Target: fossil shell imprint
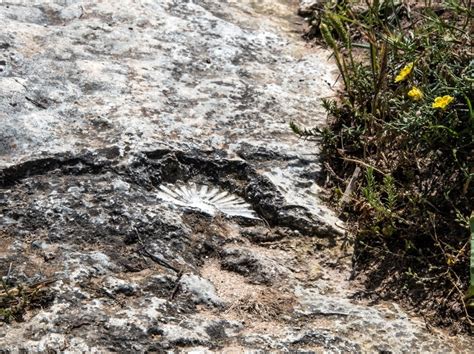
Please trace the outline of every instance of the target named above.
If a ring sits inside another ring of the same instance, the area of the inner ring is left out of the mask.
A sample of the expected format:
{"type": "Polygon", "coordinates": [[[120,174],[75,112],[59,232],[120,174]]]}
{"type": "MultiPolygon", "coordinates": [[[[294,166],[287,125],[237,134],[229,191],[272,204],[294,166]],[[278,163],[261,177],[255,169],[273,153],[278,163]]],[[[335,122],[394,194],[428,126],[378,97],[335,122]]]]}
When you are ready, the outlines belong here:
{"type": "Polygon", "coordinates": [[[197,185],[192,182],[187,184],[177,184],[173,185],[169,184],[163,184],[159,186],[158,198],[176,205],[189,208],[198,209],[207,214],[214,216],[220,212],[229,216],[235,216],[253,219],[259,219],[255,212],[251,208],[251,206],[238,196],[231,194],[218,188],[205,185],[197,185]]]}

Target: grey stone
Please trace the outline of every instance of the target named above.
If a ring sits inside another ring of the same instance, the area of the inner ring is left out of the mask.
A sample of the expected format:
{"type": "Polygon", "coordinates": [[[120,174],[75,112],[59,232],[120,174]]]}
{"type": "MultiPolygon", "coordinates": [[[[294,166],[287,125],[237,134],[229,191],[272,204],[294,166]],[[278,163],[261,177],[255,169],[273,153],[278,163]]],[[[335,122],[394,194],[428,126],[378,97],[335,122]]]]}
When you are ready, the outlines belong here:
{"type": "Polygon", "coordinates": [[[180,278],[180,283],[182,290],[191,294],[193,302],[199,304],[203,304],[217,306],[221,306],[225,304],[217,295],[214,287],[212,283],[208,280],[200,277],[194,274],[185,274],[180,278]]]}
{"type": "Polygon", "coordinates": [[[317,10],[321,9],[324,5],[326,3],[333,0],[299,0],[299,5],[298,14],[301,16],[309,16],[316,10],[317,10]]]}
{"type": "Polygon", "coordinates": [[[291,272],[276,260],[264,256],[259,254],[255,254],[252,250],[241,248],[226,248],[221,254],[222,259],[221,263],[224,268],[239,273],[248,277],[253,283],[260,283],[271,284],[274,282],[285,280],[291,272]]]}
{"type": "Polygon", "coordinates": [[[34,249],[44,249],[48,246],[47,245],[44,241],[38,240],[36,240],[31,243],[31,247],[34,249]]]}

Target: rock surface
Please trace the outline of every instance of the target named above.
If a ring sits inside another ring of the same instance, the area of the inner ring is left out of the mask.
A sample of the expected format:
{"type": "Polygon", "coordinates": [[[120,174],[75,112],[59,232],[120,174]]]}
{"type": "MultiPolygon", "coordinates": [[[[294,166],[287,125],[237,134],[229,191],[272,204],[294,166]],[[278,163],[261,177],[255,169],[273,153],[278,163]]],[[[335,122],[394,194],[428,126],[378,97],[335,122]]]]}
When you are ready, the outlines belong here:
{"type": "Polygon", "coordinates": [[[81,352],[191,350],[226,349],[230,350],[385,351],[463,351],[473,344],[466,337],[451,338],[441,331],[428,331],[422,321],[389,303],[370,304],[351,298],[358,285],[348,281],[350,270],[350,250],[340,249],[344,236],[336,217],[318,201],[320,168],[315,144],[297,139],[287,127],[291,119],[310,126],[325,123],[319,98],[332,95],[336,69],[323,50],[307,47],[299,37],[295,3],[290,1],[214,0],[64,1],[0,3],[0,271],[9,293],[25,294],[27,302],[0,292],[0,316],[9,323],[0,321],[0,351],[20,350],[81,352]],[[258,218],[209,213],[208,208],[188,207],[160,199],[160,185],[208,185],[209,190],[225,191],[220,201],[243,200],[258,218]],[[20,309],[11,317],[5,310],[20,309]]]}
{"type": "Polygon", "coordinates": [[[302,16],[309,16],[316,10],[323,8],[324,4],[330,1],[331,0],[299,0],[299,5],[298,14],[302,16]]]}

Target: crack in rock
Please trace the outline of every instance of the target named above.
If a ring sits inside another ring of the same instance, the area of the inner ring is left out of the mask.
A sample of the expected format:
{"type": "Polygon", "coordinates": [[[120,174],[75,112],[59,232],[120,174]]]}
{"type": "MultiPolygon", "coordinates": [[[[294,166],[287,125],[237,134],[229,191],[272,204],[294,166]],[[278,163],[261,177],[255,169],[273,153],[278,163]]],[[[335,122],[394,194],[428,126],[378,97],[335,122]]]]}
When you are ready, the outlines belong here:
{"type": "MultiPolygon", "coordinates": [[[[162,150],[147,152],[143,154],[131,156],[127,165],[121,158],[116,158],[116,148],[111,148],[96,152],[90,152],[82,155],[60,154],[11,166],[0,170],[0,187],[7,188],[23,183],[35,184],[34,176],[76,176],[79,180],[82,176],[93,175],[111,179],[113,190],[117,192],[125,192],[130,183],[157,192],[148,194],[147,199],[155,195],[162,199],[172,200],[175,204],[190,207],[196,207],[194,197],[199,196],[208,205],[212,203],[213,209],[200,204],[199,207],[212,216],[215,208],[230,216],[241,216],[245,219],[259,220],[252,208],[269,223],[293,228],[305,234],[325,237],[339,235],[340,231],[327,224],[316,215],[312,215],[305,207],[296,207],[286,204],[284,198],[274,185],[265,177],[259,174],[246,162],[239,160],[229,160],[221,158],[218,153],[213,156],[201,153],[185,153],[177,151],[162,150]],[[182,186],[178,194],[167,187],[168,183],[175,183],[186,180],[192,188],[187,192],[182,186]],[[227,191],[221,192],[217,189],[197,189],[195,183],[215,185],[244,197],[230,196],[227,191]],[[114,174],[118,178],[111,178],[114,174]],[[189,198],[180,200],[176,198],[189,198]],[[163,189],[168,192],[163,194],[163,189]]],[[[72,185],[68,191],[79,193],[79,187],[72,185]]]]}

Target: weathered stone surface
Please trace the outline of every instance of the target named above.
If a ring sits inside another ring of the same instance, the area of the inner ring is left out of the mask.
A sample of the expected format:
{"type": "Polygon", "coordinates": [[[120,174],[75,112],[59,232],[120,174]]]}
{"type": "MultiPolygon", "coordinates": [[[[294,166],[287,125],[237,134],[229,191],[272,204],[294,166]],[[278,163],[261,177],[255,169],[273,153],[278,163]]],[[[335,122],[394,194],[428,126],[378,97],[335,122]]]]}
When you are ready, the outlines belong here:
{"type": "Polygon", "coordinates": [[[299,5],[298,14],[302,16],[307,16],[311,15],[315,10],[322,9],[325,3],[331,1],[329,0],[299,0],[299,5]]]}
{"type": "Polygon", "coordinates": [[[223,306],[224,302],[217,296],[215,289],[212,283],[206,279],[204,279],[194,274],[184,274],[181,278],[179,283],[182,290],[191,294],[191,299],[197,304],[202,304],[218,306],[223,306]]]}
{"type": "MultiPolygon", "coordinates": [[[[428,333],[422,322],[384,302],[375,307],[349,298],[357,284],[348,282],[349,258],[339,248],[342,233],[333,214],[319,202],[317,145],[297,139],[287,128],[291,119],[307,125],[323,124],[324,115],[318,98],[331,95],[336,70],[323,51],[306,47],[296,32],[296,6],[290,1],[211,0],[59,1],[0,3],[0,273],[10,292],[26,291],[30,302],[7,323],[0,322],[0,349],[5,351],[150,352],[177,349],[376,351],[450,351],[470,348],[468,338],[450,338],[443,332],[428,333]],[[258,218],[232,217],[165,202],[158,195],[163,184],[193,183],[212,187],[240,197],[258,218]]],[[[3,295],[0,299],[2,310],[10,307],[3,295]]]]}
{"type": "Polygon", "coordinates": [[[245,276],[253,283],[271,284],[276,280],[286,279],[288,275],[288,269],[284,266],[280,264],[281,260],[279,259],[273,259],[254,252],[251,249],[231,247],[223,250],[221,254],[223,259],[222,266],[225,269],[236,272],[245,276]]]}

